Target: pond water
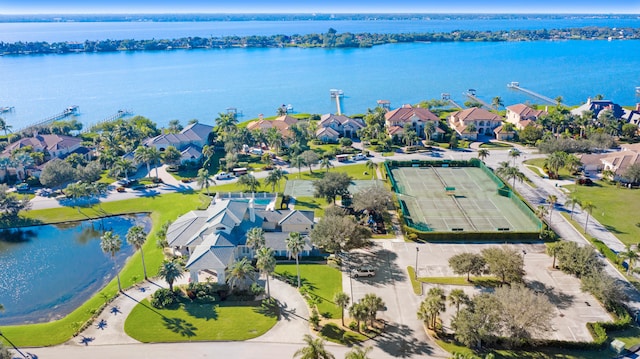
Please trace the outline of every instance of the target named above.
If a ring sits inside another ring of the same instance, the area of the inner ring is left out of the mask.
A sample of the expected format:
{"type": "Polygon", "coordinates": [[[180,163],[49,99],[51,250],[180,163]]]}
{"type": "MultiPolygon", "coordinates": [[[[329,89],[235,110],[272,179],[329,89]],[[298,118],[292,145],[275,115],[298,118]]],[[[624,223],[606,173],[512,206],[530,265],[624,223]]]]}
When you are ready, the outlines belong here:
{"type": "Polygon", "coordinates": [[[117,265],[120,269],[135,249],[126,243],[125,235],[130,227],[137,224],[143,226],[147,232],[151,226],[151,221],[147,215],[109,217],[98,220],[28,227],[0,231],[0,302],[5,306],[5,311],[0,313],[0,325],[46,322],[64,317],[87,300],[111,280],[116,275],[112,260],[108,255],[103,253],[100,247],[100,237],[104,231],[110,230],[119,235],[122,241],[121,250],[116,256],[117,265]]]}

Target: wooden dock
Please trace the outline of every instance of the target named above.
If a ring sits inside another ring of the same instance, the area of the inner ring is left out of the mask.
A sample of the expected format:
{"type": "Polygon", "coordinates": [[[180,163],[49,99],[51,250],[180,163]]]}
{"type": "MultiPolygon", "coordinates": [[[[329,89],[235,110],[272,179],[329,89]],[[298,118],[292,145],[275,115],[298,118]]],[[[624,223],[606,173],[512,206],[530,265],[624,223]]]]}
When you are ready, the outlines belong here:
{"type": "Polygon", "coordinates": [[[337,115],[341,115],[341,100],[344,96],[344,94],[343,90],[337,89],[330,89],[330,98],[335,99],[337,111],[336,113],[337,115]]]}
{"type": "Polygon", "coordinates": [[[92,125],[84,128],[82,132],[83,133],[89,132],[99,125],[117,120],[125,117],[130,116],[134,113],[130,110],[120,109],[122,110],[119,110],[115,113],[102,120],[92,124],[92,125]]]}
{"type": "Polygon", "coordinates": [[[546,102],[550,104],[556,105],[557,101],[555,100],[522,87],[519,84],[519,82],[512,82],[508,84],[507,83],[507,87],[511,89],[520,91],[525,93],[533,97],[537,98],[546,102]]]}
{"type": "Polygon", "coordinates": [[[492,106],[484,101],[480,99],[476,96],[476,91],[473,89],[469,89],[468,91],[463,93],[466,96],[472,100],[480,104],[484,107],[489,108],[487,109],[492,109],[492,106]]]}
{"type": "Polygon", "coordinates": [[[452,99],[451,98],[449,93],[442,93],[441,96],[442,100],[447,101],[453,106],[458,108],[462,110],[463,109],[465,109],[457,103],[452,99]]]}
{"type": "Polygon", "coordinates": [[[35,129],[48,125],[52,123],[63,119],[69,116],[74,116],[78,114],[78,110],[79,106],[74,105],[68,107],[63,111],[40,121],[20,129],[16,132],[28,132],[35,129]]]}

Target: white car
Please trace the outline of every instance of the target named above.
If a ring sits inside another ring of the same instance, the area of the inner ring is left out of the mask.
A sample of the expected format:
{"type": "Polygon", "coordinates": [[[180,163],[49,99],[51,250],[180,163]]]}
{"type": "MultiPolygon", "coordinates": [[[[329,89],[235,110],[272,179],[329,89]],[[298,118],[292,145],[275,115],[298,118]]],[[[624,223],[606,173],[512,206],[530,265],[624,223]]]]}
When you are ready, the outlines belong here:
{"type": "Polygon", "coordinates": [[[366,160],[367,157],[364,154],[360,153],[358,154],[357,154],[353,156],[353,160],[356,161],[366,160]]]}
{"type": "Polygon", "coordinates": [[[229,179],[233,177],[230,173],[224,172],[218,173],[215,177],[216,180],[220,180],[229,179]]]}
{"type": "Polygon", "coordinates": [[[364,267],[362,268],[358,268],[354,269],[351,271],[351,275],[356,278],[361,277],[371,277],[375,276],[375,270],[372,268],[368,267],[364,267]]]}

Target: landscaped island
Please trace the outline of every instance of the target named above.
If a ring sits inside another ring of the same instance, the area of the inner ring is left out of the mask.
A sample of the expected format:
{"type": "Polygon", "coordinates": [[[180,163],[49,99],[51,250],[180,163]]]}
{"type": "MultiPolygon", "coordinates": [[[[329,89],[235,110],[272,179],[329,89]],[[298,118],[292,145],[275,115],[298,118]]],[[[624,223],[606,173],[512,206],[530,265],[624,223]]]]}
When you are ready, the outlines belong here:
{"type": "Polygon", "coordinates": [[[171,39],[136,40],[132,39],[73,42],[0,42],[0,55],[59,54],[81,52],[149,51],[183,49],[200,49],[253,48],[305,47],[343,48],[371,47],[377,45],[393,43],[426,42],[492,42],[515,41],[619,39],[640,39],[640,28],[582,27],[582,28],[526,30],[528,29],[510,30],[484,31],[456,30],[449,32],[406,33],[396,34],[364,33],[339,33],[333,28],[322,34],[315,33],[303,35],[280,35],[262,36],[186,37],[171,39]]]}

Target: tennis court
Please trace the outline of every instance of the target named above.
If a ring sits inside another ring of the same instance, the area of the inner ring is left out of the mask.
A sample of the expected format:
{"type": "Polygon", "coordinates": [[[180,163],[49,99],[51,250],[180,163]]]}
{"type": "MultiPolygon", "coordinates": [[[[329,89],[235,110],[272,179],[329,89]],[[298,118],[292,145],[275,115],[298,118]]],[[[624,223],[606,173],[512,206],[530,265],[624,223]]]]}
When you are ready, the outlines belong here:
{"type": "Polygon", "coordinates": [[[397,184],[399,200],[404,202],[411,221],[420,226],[426,225],[433,232],[457,231],[498,232],[539,232],[539,225],[529,210],[518,204],[511,198],[498,195],[497,185],[481,168],[473,167],[401,167],[390,169],[397,184]]]}

